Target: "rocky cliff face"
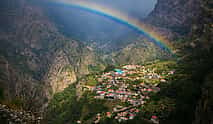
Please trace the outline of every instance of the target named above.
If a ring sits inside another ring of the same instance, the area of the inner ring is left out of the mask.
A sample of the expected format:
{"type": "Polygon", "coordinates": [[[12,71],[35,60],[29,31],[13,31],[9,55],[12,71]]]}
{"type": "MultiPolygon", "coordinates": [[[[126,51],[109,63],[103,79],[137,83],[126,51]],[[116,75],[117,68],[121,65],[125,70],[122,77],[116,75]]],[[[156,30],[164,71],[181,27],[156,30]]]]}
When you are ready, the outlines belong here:
{"type": "Polygon", "coordinates": [[[212,62],[213,62],[212,56],[213,50],[212,45],[213,47],[213,30],[212,26],[213,18],[213,9],[212,4],[213,6],[213,1],[203,0],[201,6],[202,4],[202,15],[200,19],[194,24],[191,35],[193,38],[193,42],[195,45],[194,49],[198,49],[199,53],[199,55],[197,51],[197,56],[200,56],[200,60],[205,62],[204,64],[206,68],[206,73],[203,77],[203,81],[200,83],[202,84],[201,95],[196,107],[195,116],[195,118],[193,124],[212,124],[213,122],[212,115],[213,111],[213,105],[212,107],[213,100],[212,96],[213,92],[213,72],[212,70],[213,66],[212,62]]]}
{"type": "MultiPolygon", "coordinates": [[[[44,14],[41,8],[31,4],[25,0],[2,0],[0,6],[0,44],[0,101],[4,102],[6,101],[13,102],[14,99],[22,102],[18,104],[29,110],[39,108],[51,98],[56,93],[61,91],[69,85],[76,81],[78,77],[88,74],[95,68],[104,68],[102,63],[99,62],[99,58],[91,49],[76,41],[67,38],[60,34],[53,24],[44,14]]],[[[213,12],[211,8],[212,3],[208,0],[204,1],[196,0],[177,0],[173,1],[169,0],[159,0],[154,11],[150,15],[147,19],[149,23],[166,30],[168,29],[180,35],[185,34],[185,36],[192,38],[186,42],[187,49],[191,45],[190,50],[187,50],[187,54],[199,53],[199,62],[202,61],[202,57],[211,58],[205,54],[209,54],[212,49],[212,14],[213,12]]],[[[159,53],[154,45],[147,50],[147,45],[137,41],[128,45],[120,51],[114,54],[113,56],[115,63],[129,63],[136,64],[147,59],[143,56],[157,58],[159,53]],[[149,54],[158,52],[158,54],[149,54]]],[[[195,117],[195,124],[205,124],[209,122],[201,120],[211,120],[211,99],[209,98],[212,91],[210,82],[212,78],[207,78],[203,89],[203,93],[197,107],[195,117]],[[207,111],[207,116],[201,116],[201,114],[206,113],[207,111]]]]}
{"type": "Polygon", "coordinates": [[[202,94],[201,98],[198,103],[195,114],[195,119],[193,123],[194,124],[212,124],[213,122],[212,116],[213,112],[212,110],[213,106],[212,104],[213,102],[213,96],[212,98],[213,91],[213,87],[212,83],[213,79],[213,73],[211,73],[206,77],[205,82],[202,89],[202,94]]]}
{"type": "Polygon", "coordinates": [[[52,22],[45,16],[43,11],[36,4],[32,4],[31,1],[21,0],[17,1],[11,0],[1,0],[0,23],[0,40],[1,44],[0,49],[0,89],[3,95],[1,101],[4,102],[6,101],[10,103],[15,99],[22,101],[22,106],[26,109],[39,109],[54,94],[61,91],[70,84],[76,81],[77,77],[83,75],[87,74],[92,70],[89,70],[89,66],[96,66],[98,62],[95,54],[85,46],[78,42],[65,37],[59,33],[52,22]]]}
{"type": "Polygon", "coordinates": [[[213,68],[212,61],[213,63],[212,56],[213,50],[212,46],[213,42],[213,32],[212,28],[213,16],[213,7],[212,9],[213,2],[208,0],[177,0],[173,1],[167,0],[159,0],[154,10],[147,19],[148,22],[154,25],[159,27],[168,29],[179,36],[185,36],[183,37],[176,37],[180,39],[182,38],[185,40],[181,42],[181,53],[185,56],[182,61],[188,63],[188,66],[193,66],[190,71],[200,74],[193,78],[197,79],[191,79],[199,85],[200,90],[196,91],[201,96],[198,96],[197,103],[195,103],[196,108],[194,112],[195,114],[193,124],[209,124],[213,123],[212,118],[212,97],[211,97],[213,89],[212,88],[212,66],[213,68]]]}
{"type": "Polygon", "coordinates": [[[69,84],[74,83],[77,79],[77,77],[73,69],[73,68],[69,62],[69,61],[66,55],[61,51],[54,57],[54,59],[52,63],[52,67],[51,65],[49,71],[45,77],[46,79],[45,81],[48,86],[50,91],[47,91],[47,96],[50,98],[55,93],[63,91],[69,84]]]}
{"type": "Polygon", "coordinates": [[[26,111],[20,110],[16,110],[9,108],[5,105],[1,105],[0,103],[0,120],[2,124],[12,123],[13,124],[24,124],[22,123],[31,124],[39,124],[41,121],[42,117],[37,116],[32,114],[32,113],[26,111]]]}
{"type": "Polygon", "coordinates": [[[148,22],[156,26],[167,28],[171,30],[176,33],[181,34],[186,34],[190,32],[190,28],[195,20],[197,20],[199,16],[197,16],[201,14],[200,4],[201,6],[201,1],[199,0],[177,0],[173,1],[165,0],[158,0],[158,2],[155,8],[152,12],[147,19],[148,22]]]}
{"type": "Polygon", "coordinates": [[[122,49],[119,51],[112,54],[112,61],[116,63],[123,64],[129,63],[130,64],[138,64],[145,63],[151,61],[153,61],[157,59],[165,59],[172,58],[172,57],[169,52],[168,54],[166,51],[162,51],[159,47],[152,43],[147,41],[145,38],[141,37],[138,38],[138,39],[127,45],[122,49]],[[134,52],[134,56],[133,54],[134,52]]]}

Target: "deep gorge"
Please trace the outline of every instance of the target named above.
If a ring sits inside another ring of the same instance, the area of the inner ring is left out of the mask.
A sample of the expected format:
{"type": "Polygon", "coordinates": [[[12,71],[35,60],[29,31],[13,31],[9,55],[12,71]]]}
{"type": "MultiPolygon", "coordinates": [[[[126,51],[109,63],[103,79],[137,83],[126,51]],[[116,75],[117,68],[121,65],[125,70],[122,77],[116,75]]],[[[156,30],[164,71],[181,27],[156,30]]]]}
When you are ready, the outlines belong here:
{"type": "MultiPolygon", "coordinates": [[[[89,42],[81,41],[89,38],[82,36],[82,39],[72,38],[72,35],[65,33],[71,31],[75,32],[75,26],[73,29],[60,28],[60,24],[50,16],[52,7],[47,8],[38,1],[30,0],[31,1],[21,0],[17,1],[11,0],[1,0],[0,23],[0,100],[1,105],[0,112],[0,120],[6,124],[10,122],[15,123],[55,123],[59,124],[68,123],[93,123],[96,114],[103,112],[108,112],[112,109],[106,104],[116,104],[105,100],[93,99],[95,92],[84,90],[84,86],[99,86],[102,81],[97,81],[99,76],[108,72],[111,73],[117,68],[121,68],[125,65],[139,65],[151,70],[151,69],[156,68],[152,73],[156,73],[160,76],[164,75],[163,72],[175,70],[174,76],[164,78],[168,83],[162,83],[162,80],[155,81],[149,87],[155,86],[161,90],[156,93],[150,94],[150,100],[147,100],[144,108],[138,108],[145,110],[140,112],[132,120],[126,121],[122,121],[119,123],[153,123],[150,119],[151,115],[156,115],[160,124],[181,123],[190,124],[211,124],[212,106],[212,46],[212,12],[212,2],[207,0],[177,0],[173,1],[165,0],[158,0],[154,10],[145,18],[141,19],[144,23],[153,27],[152,29],[169,39],[173,47],[174,57],[169,53],[162,50],[148,39],[140,34],[136,34],[131,30],[124,26],[113,24],[116,28],[115,32],[110,34],[112,39],[104,38],[100,34],[100,40],[97,36],[97,41],[89,42]],[[26,111],[30,111],[30,117],[24,120],[26,111]],[[159,109],[161,104],[165,105],[163,110],[159,109]],[[16,110],[24,113],[24,115],[15,112],[16,110]],[[10,112],[18,117],[10,116],[10,112]],[[123,29],[127,32],[120,33],[123,29]],[[88,113],[88,116],[83,113],[88,113]],[[119,35],[123,37],[116,37],[119,35]]],[[[115,118],[104,118],[100,113],[100,123],[118,123],[115,118]]],[[[154,80],[145,80],[145,84],[154,80]]],[[[107,25],[105,30],[111,30],[107,25]]],[[[149,75],[145,73],[142,77],[149,75]]],[[[137,86],[137,81],[133,82],[137,86]]]]}

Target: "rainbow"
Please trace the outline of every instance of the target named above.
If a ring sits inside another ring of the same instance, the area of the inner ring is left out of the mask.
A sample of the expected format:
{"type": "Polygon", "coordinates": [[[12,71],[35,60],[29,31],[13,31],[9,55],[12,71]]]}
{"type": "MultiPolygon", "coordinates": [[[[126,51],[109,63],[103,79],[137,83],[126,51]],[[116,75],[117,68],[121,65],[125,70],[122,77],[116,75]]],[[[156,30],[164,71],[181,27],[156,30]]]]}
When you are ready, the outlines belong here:
{"type": "Polygon", "coordinates": [[[144,24],[140,21],[136,19],[124,14],[121,12],[114,10],[111,8],[106,7],[90,2],[87,1],[89,0],[53,0],[54,3],[71,6],[71,7],[76,8],[83,10],[99,15],[110,19],[117,22],[125,25],[133,29],[143,35],[147,37],[152,42],[158,46],[162,49],[170,53],[173,53],[171,49],[173,49],[172,48],[167,39],[161,36],[157,33],[150,27],[144,24]]]}

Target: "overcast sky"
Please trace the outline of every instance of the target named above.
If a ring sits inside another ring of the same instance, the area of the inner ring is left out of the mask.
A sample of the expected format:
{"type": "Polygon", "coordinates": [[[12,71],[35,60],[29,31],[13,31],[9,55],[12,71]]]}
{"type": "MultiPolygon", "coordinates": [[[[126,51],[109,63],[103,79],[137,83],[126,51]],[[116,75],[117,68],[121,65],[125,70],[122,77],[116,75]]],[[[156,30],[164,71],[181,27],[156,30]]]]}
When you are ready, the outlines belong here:
{"type": "Polygon", "coordinates": [[[109,6],[122,11],[127,12],[134,15],[138,15],[139,17],[139,15],[143,16],[148,14],[149,13],[153,10],[155,5],[157,1],[158,0],[88,0],[91,1],[96,2],[106,6],[109,6]]]}
{"type": "MultiPolygon", "coordinates": [[[[53,20],[57,23],[60,31],[74,38],[82,40],[93,40],[106,41],[113,40],[117,41],[117,39],[120,40],[120,38],[127,39],[128,35],[126,34],[130,34],[137,33],[135,32],[125,25],[120,24],[112,20],[96,14],[92,13],[79,9],[61,5],[56,4],[56,5],[45,6],[48,10],[49,14],[53,20]]],[[[143,18],[149,13],[152,11],[155,5],[157,0],[87,0],[89,1],[97,3],[113,9],[118,10],[126,14],[130,15],[134,18],[142,19],[143,18]]]]}

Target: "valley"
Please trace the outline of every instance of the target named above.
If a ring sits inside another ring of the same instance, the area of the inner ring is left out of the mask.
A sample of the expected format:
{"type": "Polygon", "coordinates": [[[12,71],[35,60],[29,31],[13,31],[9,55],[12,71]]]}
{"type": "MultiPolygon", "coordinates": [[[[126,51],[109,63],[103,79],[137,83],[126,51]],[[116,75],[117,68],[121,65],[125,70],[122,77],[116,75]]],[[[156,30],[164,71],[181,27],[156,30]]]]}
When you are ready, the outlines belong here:
{"type": "MultiPolygon", "coordinates": [[[[78,118],[79,116],[79,120],[70,120],[70,123],[104,123],[104,121],[113,121],[109,123],[115,123],[128,121],[134,119],[140,113],[146,113],[145,117],[141,117],[145,121],[159,123],[158,116],[161,118],[160,112],[166,109],[174,109],[176,103],[172,103],[173,99],[166,98],[163,100],[157,102],[166,102],[163,104],[157,104],[156,107],[153,104],[154,109],[156,109],[156,112],[152,112],[146,107],[152,104],[153,98],[160,90],[160,85],[167,85],[175,79],[173,75],[179,75],[175,73],[175,62],[170,61],[166,62],[158,62],[151,64],[145,65],[125,65],[119,68],[111,68],[111,71],[106,71],[101,74],[91,74],[80,80],[81,86],[76,88],[82,92],[80,98],[76,99],[78,103],[78,112],[75,113],[78,118]],[[90,103],[82,103],[82,99],[87,101],[90,103]],[[94,103],[101,107],[94,108],[94,103]],[[151,116],[153,118],[150,120],[151,116]]],[[[50,104],[50,113],[57,112],[60,108],[58,103],[63,104],[62,106],[69,103],[73,98],[70,99],[66,97],[60,97],[60,95],[66,96],[70,92],[62,92],[56,96],[50,104]],[[68,103],[60,103],[63,101],[67,101],[68,103]]],[[[62,123],[64,118],[62,114],[62,118],[58,117],[54,118],[49,117],[50,121],[49,123],[56,121],[62,123]]],[[[79,94],[78,91],[76,91],[76,94],[79,94]]],[[[71,114],[66,116],[72,116],[71,114]]],[[[61,110],[65,113],[66,111],[61,110]]],[[[68,88],[67,90],[72,90],[68,88]]],[[[72,108],[70,112],[72,113],[72,108]]]]}
{"type": "Polygon", "coordinates": [[[117,0],[114,5],[112,0],[107,1],[101,0],[97,1],[71,0],[55,0],[51,1],[47,0],[2,0],[0,3],[0,40],[0,123],[7,124],[124,124],[213,124],[212,114],[213,90],[212,86],[213,74],[213,15],[212,1],[206,0],[176,0],[172,1],[166,0],[147,1],[125,2],[117,0]]]}

